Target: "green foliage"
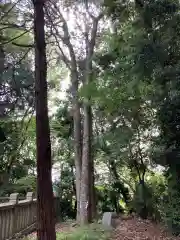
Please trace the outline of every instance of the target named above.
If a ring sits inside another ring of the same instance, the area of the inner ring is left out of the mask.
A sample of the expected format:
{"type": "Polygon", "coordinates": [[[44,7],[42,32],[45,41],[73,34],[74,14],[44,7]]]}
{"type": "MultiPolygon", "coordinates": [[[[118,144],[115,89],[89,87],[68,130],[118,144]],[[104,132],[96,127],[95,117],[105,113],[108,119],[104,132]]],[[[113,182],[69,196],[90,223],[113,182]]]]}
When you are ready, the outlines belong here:
{"type": "Polygon", "coordinates": [[[76,202],[75,193],[76,195],[75,188],[75,182],[74,184],[75,178],[74,180],[75,177],[70,167],[67,164],[67,167],[62,167],[61,173],[60,180],[55,182],[54,184],[54,188],[56,192],[59,197],[59,201],[61,208],[61,219],[66,220],[67,218],[70,219],[74,219],[76,215],[76,202]]]}
{"type": "Polygon", "coordinates": [[[8,115],[16,110],[24,110],[29,106],[33,107],[34,95],[34,75],[32,70],[31,59],[29,58],[29,54],[32,48],[26,47],[20,47],[19,44],[23,44],[27,45],[31,40],[29,30],[26,30],[26,24],[23,23],[23,14],[19,13],[18,4],[10,3],[12,2],[7,3],[5,2],[0,4],[0,16],[1,18],[0,29],[0,77],[1,111],[0,116],[3,117],[8,115]]]}
{"type": "Polygon", "coordinates": [[[135,194],[134,195],[132,204],[133,208],[142,218],[146,218],[148,217],[154,220],[155,221],[164,221],[164,215],[165,211],[164,200],[167,195],[167,184],[163,176],[164,175],[151,173],[148,177],[148,179],[147,183],[143,185],[141,184],[137,185],[135,194]]]}
{"type": "Polygon", "coordinates": [[[1,158],[0,169],[0,182],[1,188],[0,195],[9,194],[12,192],[20,192],[24,194],[29,190],[34,189],[29,181],[30,181],[31,174],[34,175],[35,161],[35,130],[34,119],[29,119],[18,120],[14,120],[16,119],[3,121],[1,123],[4,133],[6,137],[6,141],[0,144],[0,154],[1,158]],[[21,184],[16,184],[19,179],[23,179],[22,180],[21,184]],[[24,185],[23,183],[24,178],[24,185]]]}
{"type": "Polygon", "coordinates": [[[29,191],[36,193],[36,176],[30,175],[27,176],[27,174],[25,177],[21,178],[16,181],[15,186],[17,186],[18,189],[19,187],[19,191],[16,192],[25,192],[27,193],[29,191]]]}
{"type": "Polygon", "coordinates": [[[133,206],[135,210],[139,216],[145,219],[149,216],[148,215],[152,214],[152,193],[148,186],[148,185],[143,182],[141,182],[136,186],[136,190],[135,192],[133,202],[133,206]]]}
{"type": "Polygon", "coordinates": [[[112,184],[111,186],[107,185],[100,186],[96,186],[96,192],[98,201],[98,205],[97,207],[100,214],[101,214],[104,212],[109,212],[107,211],[114,212],[123,212],[124,210],[124,209],[120,203],[121,202],[122,202],[126,205],[127,202],[125,202],[123,196],[124,194],[129,201],[129,194],[128,189],[124,187],[125,186],[121,183],[117,184],[112,184]],[[122,193],[123,191],[123,195],[122,193]]]}
{"type": "Polygon", "coordinates": [[[68,233],[57,233],[57,239],[60,240],[108,240],[110,237],[110,231],[104,229],[101,225],[97,224],[91,224],[91,225],[83,227],[77,228],[72,232],[68,233]]]}
{"type": "MultiPolygon", "coordinates": [[[[112,19],[112,32],[106,31],[104,41],[93,58],[93,80],[87,85],[80,83],[79,93],[80,101],[90,97],[93,111],[93,155],[97,169],[104,164],[108,170],[108,175],[99,177],[99,173],[95,173],[98,207],[98,211],[123,211],[119,201],[128,203],[133,197],[132,206],[140,216],[144,218],[148,217],[165,222],[174,233],[178,233],[180,228],[179,224],[180,220],[180,191],[179,187],[180,167],[179,155],[180,151],[180,89],[179,85],[180,59],[180,4],[178,0],[144,0],[141,5],[136,1],[114,1],[104,0],[107,17],[112,19]],[[156,164],[160,164],[165,167],[166,176],[156,173],[156,164]],[[110,181],[109,185],[99,183],[99,178],[110,181]]],[[[2,186],[8,176],[9,186],[4,187],[4,192],[17,191],[24,193],[30,189],[35,189],[35,183],[33,179],[27,177],[28,173],[35,167],[35,121],[31,122],[30,128],[24,136],[25,128],[21,129],[20,122],[16,120],[10,121],[1,121],[2,135],[0,131],[0,155],[2,159],[0,165],[1,182],[2,186]],[[18,151],[22,141],[25,136],[25,146],[18,151]]],[[[73,143],[73,117],[70,109],[71,103],[66,100],[62,105],[61,101],[58,111],[52,118],[51,124],[53,152],[53,161],[61,163],[60,180],[55,183],[56,191],[60,197],[62,218],[75,217],[76,204],[75,197],[75,187],[73,143]]],[[[6,105],[5,115],[16,108],[18,111],[32,105],[34,97],[33,93],[34,89],[32,69],[28,58],[21,60],[26,53],[25,49],[4,42],[24,32],[24,30],[11,27],[0,31],[0,49],[3,53],[3,66],[10,66],[1,72],[1,82],[0,93],[6,88],[7,105],[15,101],[17,107],[6,105]]],[[[72,235],[58,234],[59,239],[101,239],[97,230],[92,233],[89,229],[77,229],[77,237],[75,231],[72,235]]],[[[51,83],[57,90],[60,72],[65,78],[68,74],[62,63],[61,66],[50,67],[49,78],[53,78],[51,83]]],[[[16,10],[6,19],[9,23],[18,22],[16,10]]],[[[25,33],[16,43],[28,43],[29,34],[25,33]]],[[[3,7],[9,9],[10,5],[0,6],[0,17],[3,12],[3,7]]],[[[82,118],[83,120],[83,109],[81,109],[82,118]]]]}
{"type": "Polygon", "coordinates": [[[72,136],[73,128],[73,118],[70,114],[70,109],[69,111],[68,106],[65,102],[65,105],[60,106],[54,117],[56,118],[52,121],[52,128],[58,138],[62,138],[67,140],[68,138],[72,136]]]}
{"type": "Polygon", "coordinates": [[[157,173],[150,173],[150,175],[148,181],[148,185],[151,192],[151,200],[150,198],[151,207],[150,218],[151,216],[153,220],[158,221],[164,221],[164,200],[167,195],[167,183],[166,179],[162,173],[161,174],[157,173]]]}
{"type": "MultiPolygon", "coordinates": [[[[91,225],[81,227],[77,227],[68,232],[57,232],[56,239],[59,240],[106,240],[110,239],[111,233],[111,229],[105,229],[102,225],[95,223],[89,224],[91,225]]],[[[22,239],[24,240],[35,240],[36,238],[35,236],[33,236],[28,237],[22,239]]]]}
{"type": "Polygon", "coordinates": [[[177,185],[178,178],[177,180],[176,175],[175,173],[174,175],[172,170],[170,171],[168,171],[168,188],[167,193],[164,198],[163,210],[163,220],[168,227],[174,235],[179,235],[180,233],[180,208],[179,210],[180,202],[180,192],[179,185],[177,185]]]}
{"type": "Polygon", "coordinates": [[[23,196],[24,196],[28,193],[26,192],[36,192],[36,177],[31,175],[28,175],[28,177],[26,172],[25,177],[23,177],[21,178],[14,183],[10,183],[3,187],[0,192],[2,196],[8,195],[8,196],[12,193],[18,193],[23,196]]]}
{"type": "MultiPolygon", "coordinates": [[[[180,19],[179,14],[180,5],[178,1],[165,0],[159,1],[153,0],[146,0],[138,4],[139,1],[135,1],[134,17],[124,25],[121,25],[116,33],[114,44],[115,48],[112,48],[112,53],[116,58],[115,67],[110,69],[111,73],[105,79],[106,86],[108,85],[107,94],[101,94],[104,98],[104,102],[108,103],[108,98],[112,97],[110,109],[118,108],[118,103],[121,110],[123,105],[130,113],[134,102],[129,102],[128,106],[123,104],[129,99],[140,99],[140,106],[148,102],[150,103],[150,108],[155,110],[155,124],[152,129],[158,127],[160,134],[156,147],[158,155],[162,155],[164,157],[158,156],[157,162],[169,168],[174,180],[173,187],[171,181],[167,181],[168,189],[168,198],[173,197],[167,201],[165,209],[163,201],[160,196],[166,196],[166,184],[152,183],[147,182],[147,186],[139,185],[136,190],[135,201],[137,204],[136,208],[139,213],[144,209],[158,212],[163,220],[163,213],[168,217],[172,231],[176,232],[178,227],[177,223],[179,219],[176,214],[179,211],[171,205],[176,203],[177,208],[179,208],[179,179],[179,148],[180,144],[179,139],[179,101],[180,97],[179,90],[179,57],[180,49],[179,38],[180,34],[179,23],[180,19]],[[150,202],[149,202],[145,195],[149,196],[150,202]],[[168,214],[166,214],[166,209],[168,209],[168,214]],[[157,200],[157,205],[154,204],[157,200]]],[[[113,0],[110,6],[117,22],[121,12],[115,11],[119,8],[113,0]]],[[[143,130],[148,129],[147,114],[144,118],[143,130]]],[[[154,142],[154,138],[150,136],[150,142],[154,142]]],[[[137,114],[134,121],[137,125],[137,114]]],[[[139,105],[135,102],[136,110],[139,105]]],[[[138,125],[139,128],[141,120],[138,125]]]]}

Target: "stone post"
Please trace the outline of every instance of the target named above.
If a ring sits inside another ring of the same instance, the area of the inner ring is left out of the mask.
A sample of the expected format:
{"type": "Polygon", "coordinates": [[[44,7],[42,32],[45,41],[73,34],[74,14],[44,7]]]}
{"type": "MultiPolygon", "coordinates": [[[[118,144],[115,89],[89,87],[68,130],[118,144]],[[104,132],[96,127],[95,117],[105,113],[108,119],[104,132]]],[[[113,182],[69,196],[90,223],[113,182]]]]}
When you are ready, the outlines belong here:
{"type": "Polygon", "coordinates": [[[11,202],[13,204],[17,204],[18,202],[19,193],[14,193],[10,194],[9,202],[11,202]]]}
{"type": "Polygon", "coordinates": [[[26,200],[31,201],[29,202],[33,201],[34,195],[34,193],[32,192],[27,192],[26,196],[26,200]]]}
{"type": "Polygon", "coordinates": [[[12,206],[12,213],[11,218],[10,229],[11,227],[10,231],[12,234],[12,235],[16,233],[16,230],[18,222],[18,214],[16,206],[18,203],[19,197],[19,193],[14,193],[10,194],[9,202],[13,205],[15,206],[12,206]]]}
{"type": "Polygon", "coordinates": [[[33,212],[34,208],[33,210],[34,206],[33,200],[34,196],[34,193],[32,192],[28,192],[26,195],[26,200],[31,203],[28,205],[28,210],[26,218],[27,222],[27,224],[28,226],[32,224],[34,220],[35,216],[34,215],[34,210],[33,212]]]}

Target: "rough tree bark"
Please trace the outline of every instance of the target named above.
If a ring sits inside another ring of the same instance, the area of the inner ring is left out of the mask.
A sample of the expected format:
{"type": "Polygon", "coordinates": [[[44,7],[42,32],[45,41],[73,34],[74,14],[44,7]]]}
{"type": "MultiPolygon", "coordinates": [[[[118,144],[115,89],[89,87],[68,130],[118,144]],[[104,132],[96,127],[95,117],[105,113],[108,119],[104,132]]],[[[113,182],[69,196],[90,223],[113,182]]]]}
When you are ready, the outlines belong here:
{"type": "Polygon", "coordinates": [[[91,219],[91,200],[90,196],[91,192],[91,182],[90,169],[91,149],[91,144],[92,128],[91,124],[92,120],[91,115],[91,107],[87,105],[84,105],[84,115],[83,134],[83,142],[82,159],[82,163],[81,182],[81,201],[80,210],[81,220],[81,224],[85,224],[89,222],[91,219]]]}
{"type": "MultiPolygon", "coordinates": [[[[66,19],[64,17],[57,3],[54,0],[53,5],[52,14],[56,14],[63,24],[62,31],[59,31],[57,27],[53,23],[51,19],[51,13],[47,14],[50,21],[55,31],[55,37],[60,54],[60,58],[65,63],[71,74],[71,83],[72,103],[73,109],[74,131],[74,146],[75,156],[76,178],[76,186],[77,208],[77,221],[82,223],[87,221],[92,218],[92,212],[95,212],[94,189],[94,176],[92,171],[94,171],[93,160],[91,156],[92,123],[91,107],[88,102],[83,104],[84,113],[84,117],[83,140],[82,137],[81,114],[80,112],[81,108],[78,96],[80,79],[82,74],[79,64],[79,60],[79,56],[76,56],[75,49],[71,42],[71,37],[66,19]],[[67,48],[69,53],[69,57],[64,53],[63,49],[59,43],[58,37],[67,48]],[[81,146],[83,141],[83,147],[81,146]]],[[[89,25],[87,22],[86,28],[87,32],[85,33],[86,43],[86,47],[87,53],[85,59],[81,59],[80,61],[85,62],[85,65],[83,69],[83,78],[88,84],[92,73],[92,58],[94,51],[97,29],[98,23],[101,18],[104,14],[101,14],[97,17],[93,16],[89,11],[88,5],[88,1],[84,2],[87,13],[92,20],[93,25],[91,30],[89,29],[89,25]]],[[[52,6],[48,7],[52,8],[52,6]]]]}
{"type": "Polygon", "coordinates": [[[92,136],[93,138],[92,129],[92,111],[90,103],[84,103],[84,115],[83,136],[83,143],[82,162],[81,183],[81,224],[85,224],[92,221],[95,218],[96,214],[95,198],[94,177],[94,163],[92,153],[92,136]]]}
{"type": "Polygon", "coordinates": [[[76,69],[73,70],[75,71],[71,71],[72,92],[73,102],[73,112],[74,132],[74,144],[75,158],[76,178],[76,195],[77,207],[77,211],[76,218],[77,222],[80,222],[80,200],[81,184],[82,158],[82,147],[81,126],[81,122],[80,105],[78,97],[78,84],[79,86],[78,79],[78,74],[76,69]]]}
{"type": "Polygon", "coordinates": [[[79,77],[77,63],[75,52],[72,44],[70,40],[70,36],[68,26],[66,21],[57,5],[54,3],[55,8],[58,13],[59,17],[63,23],[63,29],[65,38],[59,33],[57,29],[54,30],[56,30],[56,34],[55,39],[57,39],[57,35],[61,40],[67,47],[69,52],[70,59],[64,54],[62,49],[58,43],[58,46],[61,54],[61,58],[64,62],[69,70],[71,74],[71,86],[72,100],[73,112],[74,142],[75,161],[76,175],[76,192],[77,208],[77,212],[76,219],[78,223],[80,220],[80,197],[81,181],[81,177],[82,155],[82,148],[81,125],[81,121],[80,106],[78,93],[79,87],[79,77]]]}
{"type": "MultiPolygon", "coordinates": [[[[83,131],[83,138],[82,161],[81,184],[81,224],[85,224],[89,222],[94,218],[96,214],[95,201],[94,176],[94,163],[92,155],[92,139],[93,135],[92,124],[92,114],[91,99],[90,95],[86,97],[83,103],[84,114],[83,131]]],[[[92,82],[93,75],[92,60],[94,53],[95,46],[96,42],[97,30],[99,21],[103,16],[102,12],[98,17],[93,17],[90,13],[93,23],[90,35],[91,36],[90,41],[88,37],[88,32],[85,33],[86,39],[86,52],[85,65],[84,74],[83,79],[84,77],[83,85],[87,85],[92,82]]],[[[88,13],[89,11],[87,3],[86,4],[86,9],[88,13]]],[[[88,29],[88,25],[84,28],[88,29]]]]}
{"type": "Polygon", "coordinates": [[[37,229],[37,234],[38,240],[56,240],[55,225],[55,221],[54,204],[51,174],[52,163],[51,160],[51,151],[50,134],[48,114],[47,91],[47,70],[46,53],[45,34],[44,27],[45,23],[44,18],[44,0],[34,0],[34,26],[35,48],[35,87],[36,109],[36,134],[37,156],[37,220],[38,224],[37,229]]]}

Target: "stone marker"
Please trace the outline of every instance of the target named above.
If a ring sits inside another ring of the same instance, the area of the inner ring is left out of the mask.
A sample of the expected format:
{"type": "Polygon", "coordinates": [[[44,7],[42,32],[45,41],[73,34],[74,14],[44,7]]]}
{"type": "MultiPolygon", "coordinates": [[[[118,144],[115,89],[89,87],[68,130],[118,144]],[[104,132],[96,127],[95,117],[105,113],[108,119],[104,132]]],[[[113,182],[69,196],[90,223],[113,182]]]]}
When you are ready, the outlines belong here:
{"type": "Polygon", "coordinates": [[[113,212],[105,212],[103,215],[102,221],[102,225],[104,225],[106,227],[114,227],[114,223],[113,218],[115,218],[117,214],[113,212]]]}

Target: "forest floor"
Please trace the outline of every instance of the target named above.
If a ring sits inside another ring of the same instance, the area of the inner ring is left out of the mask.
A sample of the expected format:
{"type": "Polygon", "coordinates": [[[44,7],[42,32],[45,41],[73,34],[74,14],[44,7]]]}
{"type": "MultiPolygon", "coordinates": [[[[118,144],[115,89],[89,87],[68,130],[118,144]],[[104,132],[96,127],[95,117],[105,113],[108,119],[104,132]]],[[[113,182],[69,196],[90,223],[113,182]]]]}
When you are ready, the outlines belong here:
{"type": "Polygon", "coordinates": [[[180,240],[180,236],[178,237],[174,237],[167,232],[162,226],[154,223],[149,220],[143,220],[139,218],[134,218],[123,220],[120,218],[116,220],[116,227],[113,233],[112,239],[115,240],[180,240]]]}
{"type": "MultiPolygon", "coordinates": [[[[116,221],[116,227],[112,232],[110,240],[180,240],[180,235],[179,237],[175,237],[171,235],[166,231],[164,227],[149,220],[143,220],[139,218],[135,217],[133,218],[125,218],[127,219],[117,218],[116,221]]],[[[76,236],[74,236],[78,234],[74,234],[78,229],[75,225],[69,222],[65,223],[61,223],[56,225],[56,230],[57,234],[62,232],[62,235],[57,237],[58,240],[62,240],[67,239],[73,240],[82,239],[93,239],[97,239],[97,236],[99,240],[103,239],[109,239],[109,237],[107,238],[103,236],[98,236],[99,234],[97,230],[97,228],[93,229],[93,233],[91,234],[90,232],[90,238],[86,237],[87,238],[83,238],[84,231],[76,236]],[[73,235],[70,237],[69,233],[73,233],[73,235]]],[[[31,233],[28,238],[25,238],[25,240],[32,240],[36,239],[36,233],[31,233]]]]}

